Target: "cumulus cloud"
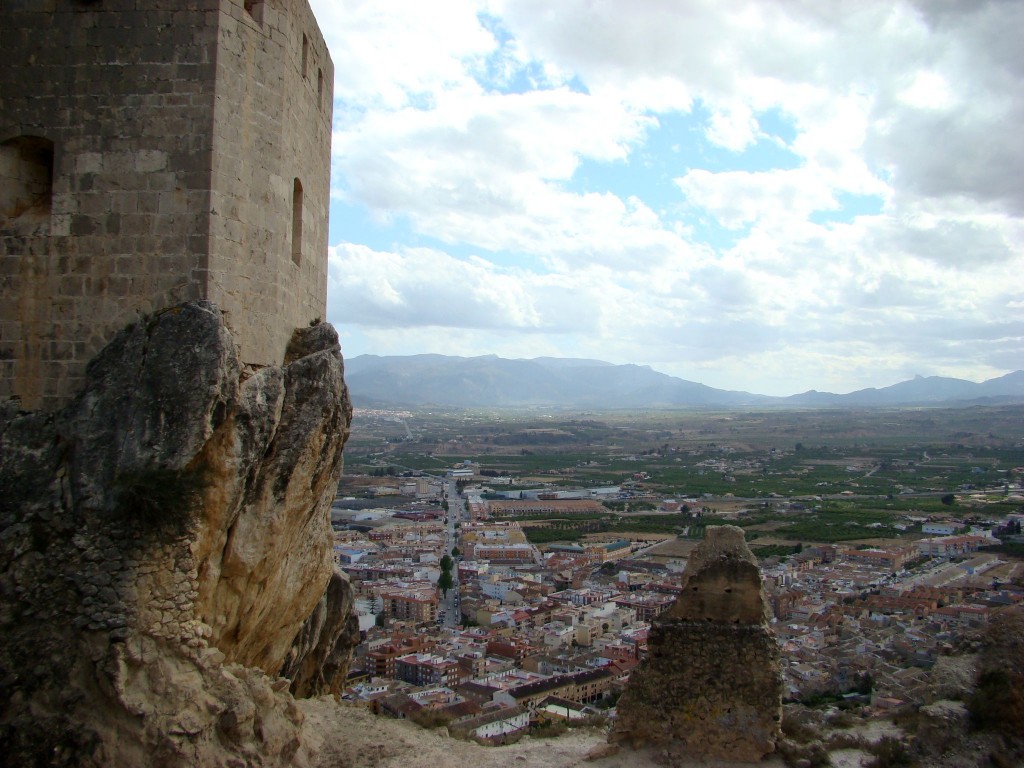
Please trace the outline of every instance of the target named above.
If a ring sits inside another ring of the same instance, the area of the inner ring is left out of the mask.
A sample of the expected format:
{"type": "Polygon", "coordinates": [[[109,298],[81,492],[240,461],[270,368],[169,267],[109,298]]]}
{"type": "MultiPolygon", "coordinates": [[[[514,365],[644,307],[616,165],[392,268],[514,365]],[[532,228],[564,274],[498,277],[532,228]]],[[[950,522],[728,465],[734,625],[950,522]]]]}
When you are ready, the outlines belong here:
{"type": "Polygon", "coordinates": [[[734,229],[766,216],[805,218],[815,211],[836,209],[838,205],[830,187],[818,174],[802,169],[751,172],[739,171],[714,173],[698,168],[675,181],[689,202],[712,213],[723,226],[734,229]]]}
{"type": "Polygon", "coordinates": [[[1024,266],[1024,146],[1015,135],[1024,117],[1023,3],[946,3],[876,0],[836,5],[799,0],[655,1],[624,6],[612,0],[449,0],[431,4],[313,0],[335,62],[334,194],[348,212],[366,216],[381,233],[377,248],[354,242],[331,243],[329,315],[337,324],[363,327],[392,352],[428,351],[508,355],[559,354],[641,363],[718,386],[782,394],[812,387],[840,391],[890,383],[917,372],[980,377],[1019,367],[1024,351],[1024,310],[1016,286],[1024,266]],[[686,132],[654,141],[669,118],[686,118],[686,132]],[[773,162],[764,145],[782,146],[787,162],[773,162]]]}
{"type": "Polygon", "coordinates": [[[919,57],[891,80],[879,82],[872,130],[867,148],[872,160],[892,166],[901,191],[908,196],[945,197],[965,196],[978,201],[992,202],[1017,215],[1024,213],[1024,190],[1011,180],[1024,172],[1024,151],[1015,128],[1024,117],[1024,98],[1020,86],[1024,71],[1019,54],[1019,39],[1024,27],[1024,7],[1017,3],[992,2],[939,4],[921,2],[915,6],[922,29],[919,57]]]}
{"type": "Polygon", "coordinates": [[[472,73],[499,46],[494,36],[480,23],[473,4],[462,0],[437,0],[429,3],[407,2],[382,3],[371,0],[314,0],[313,7],[331,53],[335,71],[335,107],[345,119],[353,119],[369,110],[401,108],[413,102],[428,104],[439,94],[451,90],[476,89],[472,73]]]}
{"type": "Polygon", "coordinates": [[[345,322],[392,328],[423,326],[474,328],[515,328],[533,330],[559,330],[560,318],[554,317],[535,301],[527,284],[512,274],[503,274],[486,263],[476,260],[459,260],[436,250],[420,248],[405,249],[401,253],[376,251],[361,245],[344,244],[329,248],[329,314],[345,322]]]}
{"type": "Polygon", "coordinates": [[[543,334],[603,333],[619,302],[632,299],[637,285],[633,281],[626,288],[610,270],[598,267],[574,275],[501,267],[479,257],[457,258],[433,248],[403,248],[397,251],[378,251],[362,245],[345,243],[329,247],[329,315],[343,324],[351,323],[390,329],[407,329],[417,327],[480,329],[532,335],[543,334]]]}
{"type": "Polygon", "coordinates": [[[428,111],[411,108],[369,116],[351,129],[336,131],[334,138],[335,166],[346,187],[344,197],[364,203],[377,217],[405,217],[421,232],[448,243],[463,242],[492,251],[509,250],[565,258],[622,260],[624,253],[656,255],[682,246],[642,200],[600,192],[574,193],[565,188],[583,159],[609,163],[625,160],[654,119],[625,109],[622,105],[561,89],[509,95],[492,94],[469,98],[457,94],[441,98],[436,108],[428,111]]]}

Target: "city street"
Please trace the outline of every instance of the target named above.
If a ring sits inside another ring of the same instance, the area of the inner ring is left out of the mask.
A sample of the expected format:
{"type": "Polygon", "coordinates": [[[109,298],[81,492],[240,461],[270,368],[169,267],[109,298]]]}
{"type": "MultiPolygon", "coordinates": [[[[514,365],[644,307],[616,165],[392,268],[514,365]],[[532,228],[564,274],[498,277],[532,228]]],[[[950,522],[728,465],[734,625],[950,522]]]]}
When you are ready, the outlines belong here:
{"type": "MultiPolygon", "coordinates": [[[[467,513],[465,503],[459,494],[456,481],[446,481],[445,486],[445,495],[448,505],[445,552],[450,555],[453,548],[457,546],[457,536],[456,523],[464,521],[467,513]]],[[[452,570],[453,586],[449,591],[446,598],[442,598],[439,604],[439,618],[443,612],[443,619],[439,623],[447,627],[454,627],[461,623],[458,602],[459,598],[458,559],[453,557],[456,562],[452,570]]]]}

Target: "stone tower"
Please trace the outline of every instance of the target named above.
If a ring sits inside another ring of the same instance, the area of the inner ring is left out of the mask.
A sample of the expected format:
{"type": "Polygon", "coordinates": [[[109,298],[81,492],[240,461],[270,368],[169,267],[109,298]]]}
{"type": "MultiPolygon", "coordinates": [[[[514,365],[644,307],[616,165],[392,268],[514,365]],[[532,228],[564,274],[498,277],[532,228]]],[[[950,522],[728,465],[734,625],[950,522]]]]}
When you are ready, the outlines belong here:
{"type": "Polygon", "coordinates": [[[142,315],[186,300],[207,299],[223,309],[245,364],[280,364],[293,329],[325,315],[333,66],[313,13],[305,0],[17,0],[0,6],[0,398],[19,396],[24,407],[54,409],[78,391],[87,362],[124,326],[142,315]]]}
{"type": "Polygon", "coordinates": [[[683,576],[682,591],[671,608],[653,621],[648,643],[649,655],[633,673],[618,706],[618,718],[610,740],[636,747],[655,746],[669,755],[671,765],[681,760],[706,759],[755,762],[773,750],[780,735],[782,686],[779,649],[768,626],[769,614],[757,562],[744,541],[743,530],[733,526],[708,527],[705,540],[692,554],[683,576]]]}

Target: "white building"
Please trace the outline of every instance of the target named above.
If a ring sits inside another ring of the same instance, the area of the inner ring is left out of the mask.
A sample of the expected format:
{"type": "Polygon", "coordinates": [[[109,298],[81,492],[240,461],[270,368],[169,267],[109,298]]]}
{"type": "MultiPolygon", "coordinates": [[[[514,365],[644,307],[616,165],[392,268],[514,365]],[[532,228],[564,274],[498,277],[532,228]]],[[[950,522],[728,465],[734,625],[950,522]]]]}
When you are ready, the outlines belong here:
{"type": "Polygon", "coordinates": [[[931,534],[939,536],[948,536],[956,533],[963,527],[955,523],[943,523],[931,522],[922,525],[922,533],[931,534]]]}
{"type": "Polygon", "coordinates": [[[916,541],[920,554],[933,557],[952,557],[961,556],[976,551],[982,546],[992,542],[988,537],[972,535],[961,535],[929,538],[916,541]]]}

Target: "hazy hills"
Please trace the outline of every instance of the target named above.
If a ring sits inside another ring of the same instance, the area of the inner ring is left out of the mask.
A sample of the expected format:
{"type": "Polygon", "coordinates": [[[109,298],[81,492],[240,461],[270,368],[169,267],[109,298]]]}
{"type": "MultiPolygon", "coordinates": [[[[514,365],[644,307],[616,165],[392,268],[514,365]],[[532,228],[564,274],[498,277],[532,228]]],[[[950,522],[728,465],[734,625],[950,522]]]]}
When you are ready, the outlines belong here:
{"type": "Polygon", "coordinates": [[[362,406],[404,405],[408,406],[517,407],[542,406],[603,408],[676,407],[740,407],[755,406],[824,407],[965,404],[972,402],[1024,401],[1024,370],[980,383],[945,377],[918,377],[889,387],[838,394],[813,391],[787,397],[775,397],[717,389],[654,371],[646,366],[616,365],[596,360],[551,358],[505,359],[492,355],[468,358],[429,354],[385,357],[364,354],[345,361],[345,375],[354,404],[362,406]]]}

